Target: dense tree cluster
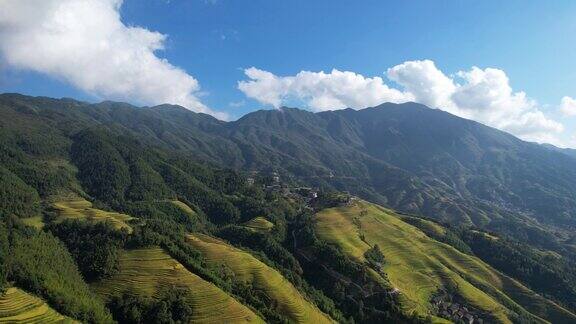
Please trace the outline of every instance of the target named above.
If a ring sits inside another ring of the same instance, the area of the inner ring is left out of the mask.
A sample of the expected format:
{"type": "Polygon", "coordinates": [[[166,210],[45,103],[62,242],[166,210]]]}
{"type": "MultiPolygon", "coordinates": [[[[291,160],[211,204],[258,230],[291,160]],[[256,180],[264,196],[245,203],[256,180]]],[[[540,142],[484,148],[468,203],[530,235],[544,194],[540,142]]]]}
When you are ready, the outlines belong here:
{"type": "Polygon", "coordinates": [[[8,214],[16,215],[22,217],[27,217],[36,215],[39,213],[40,201],[37,191],[25,183],[19,178],[8,170],[4,168],[0,164],[0,179],[2,179],[0,187],[0,210],[8,214]]]}
{"type": "Polygon", "coordinates": [[[495,268],[525,283],[532,289],[557,301],[571,309],[576,311],[576,264],[552,254],[545,254],[527,245],[508,239],[495,239],[481,232],[473,231],[468,231],[462,236],[476,255],[495,268]]]}
{"type": "Polygon", "coordinates": [[[100,132],[90,130],[82,132],[76,136],[71,152],[72,160],[79,170],[78,176],[82,183],[89,193],[97,198],[114,206],[120,206],[124,200],[125,192],[130,184],[130,175],[129,168],[116,148],[105,140],[105,136],[100,132]]]}
{"type": "MultiPolygon", "coordinates": [[[[32,198],[31,203],[37,202],[37,196],[44,197],[58,193],[64,190],[75,190],[75,183],[74,170],[66,160],[66,155],[57,155],[62,153],[58,150],[52,151],[40,150],[41,153],[46,155],[39,156],[31,155],[30,152],[26,152],[26,147],[22,147],[23,143],[20,138],[14,139],[14,135],[0,133],[0,179],[18,187],[14,193],[16,198],[21,197],[21,194],[32,198]],[[7,137],[2,138],[3,135],[7,137]]],[[[49,137],[44,137],[40,136],[29,140],[40,146],[52,147],[49,141],[49,137]]]]}
{"type": "Polygon", "coordinates": [[[464,229],[464,227],[458,226],[453,226],[449,224],[440,223],[430,218],[413,216],[402,214],[404,215],[403,219],[404,221],[417,227],[429,236],[434,239],[452,246],[461,252],[467,254],[473,254],[472,249],[461,239],[460,234],[464,229]],[[431,228],[425,223],[427,222],[438,225],[443,229],[442,233],[431,228]]]}
{"type": "Polygon", "coordinates": [[[380,266],[385,262],[385,258],[378,245],[376,244],[365,252],[364,256],[371,264],[375,265],[380,266]]]}
{"type": "Polygon", "coordinates": [[[227,224],[237,222],[240,218],[240,211],[234,204],[235,200],[244,201],[247,197],[228,197],[232,193],[237,194],[245,183],[235,172],[217,170],[205,167],[179,154],[147,148],[129,137],[117,135],[99,129],[80,132],[75,138],[72,147],[72,158],[79,170],[78,176],[88,193],[103,202],[116,209],[124,209],[127,202],[150,201],[180,198],[199,208],[214,224],[227,224]]]}
{"type": "MultiPolygon", "coordinates": [[[[129,202],[125,204],[124,209],[125,212],[131,215],[136,215],[148,219],[153,219],[159,221],[170,221],[174,224],[181,226],[188,231],[197,231],[212,227],[210,223],[208,222],[204,213],[197,206],[194,211],[194,214],[190,214],[179,207],[172,201],[167,200],[163,201],[155,201],[147,201],[129,202]]],[[[178,199],[184,203],[186,200],[182,198],[178,199]]],[[[187,203],[186,205],[194,207],[191,203],[187,203]]]]}
{"type": "Polygon", "coordinates": [[[46,229],[63,242],[74,259],[80,271],[86,280],[91,281],[98,280],[111,275],[117,270],[118,252],[119,248],[123,246],[125,240],[128,232],[115,230],[112,225],[106,222],[98,223],[93,225],[76,220],[67,220],[60,223],[55,223],[48,225],[46,229]]]}
{"type": "Polygon", "coordinates": [[[97,323],[108,323],[112,322],[109,312],[99,300],[90,291],[88,286],[84,281],[72,257],[64,245],[55,237],[48,232],[38,231],[16,225],[10,233],[10,250],[9,279],[25,290],[43,297],[53,307],[64,314],[82,321],[97,323]]]}
{"type": "Polygon", "coordinates": [[[225,239],[237,245],[261,252],[267,256],[272,261],[283,268],[287,269],[296,273],[301,273],[301,268],[294,256],[276,240],[273,236],[255,232],[239,226],[226,226],[217,231],[216,234],[220,237],[225,239]]]}
{"type": "Polygon", "coordinates": [[[113,298],[108,304],[114,317],[119,323],[134,324],[144,323],[179,324],[189,323],[193,315],[193,310],[189,302],[190,298],[190,293],[188,289],[177,287],[165,288],[160,292],[158,297],[154,299],[125,294],[113,298]]]}
{"type": "Polygon", "coordinates": [[[0,220],[0,294],[3,293],[7,285],[7,279],[9,267],[9,259],[10,253],[9,249],[10,245],[8,237],[9,235],[8,229],[3,221],[0,220]]]}

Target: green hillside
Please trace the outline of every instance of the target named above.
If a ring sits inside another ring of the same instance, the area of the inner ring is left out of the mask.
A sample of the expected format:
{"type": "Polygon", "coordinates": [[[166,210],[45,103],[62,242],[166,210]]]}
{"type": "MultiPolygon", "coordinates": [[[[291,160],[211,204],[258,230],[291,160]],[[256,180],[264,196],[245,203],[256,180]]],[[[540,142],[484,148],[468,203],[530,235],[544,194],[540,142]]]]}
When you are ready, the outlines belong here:
{"type": "Polygon", "coordinates": [[[18,288],[11,287],[6,290],[4,294],[0,294],[0,323],[79,323],[60,314],[47,305],[42,299],[29,294],[18,288]]]}
{"type": "Polygon", "coordinates": [[[179,208],[190,216],[191,218],[196,217],[197,217],[197,213],[194,210],[184,203],[180,201],[176,200],[170,202],[175,206],[179,208]]]}
{"type": "MultiPolygon", "coordinates": [[[[4,222],[0,220],[0,259],[1,269],[8,272],[8,278],[0,270],[0,279],[6,279],[15,286],[21,288],[30,293],[40,297],[51,307],[60,313],[83,322],[96,323],[113,323],[111,315],[102,302],[90,290],[70,253],[61,241],[48,232],[38,231],[13,222],[8,241],[4,241],[6,230],[4,222]],[[9,256],[5,254],[7,248],[9,256]],[[9,262],[5,262],[8,258],[9,262]]],[[[0,286],[5,283],[0,281],[0,286]]],[[[8,219],[9,222],[14,220],[8,219]]]]}
{"type": "Polygon", "coordinates": [[[134,218],[124,214],[113,212],[108,212],[100,209],[92,208],[92,203],[83,199],[78,199],[74,200],[68,200],[55,202],[53,205],[54,209],[57,211],[58,217],[57,221],[59,221],[75,219],[88,221],[93,223],[100,222],[110,222],[117,230],[124,229],[131,233],[132,227],[127,223],[134,218]]]}
{"type": "Polygon", "coordinates": [[[212,284],[202,279],[184,268],[184,266],[172,258],[160,248],[141,248],[141,249],[122,251],[119,260],[119,272],[109,278],[92,285],[94,291],[108,301],[114,296],[119,296],[125,293],[146,297],[155,297],[164,288],[178,287],[188,289],[191,297],[189,301],[193,311],[191,323],[215,323],[234,322],[259,323],[263,321],[249,309],[212,284]]]}
{"type": "Polygon", "coordinates": [[[60,314],[88,323],[204,322],[251,321],[282,322],[286,319],[299,322],[334,321],[341,323],[428,323],[428,315],[440,322],[446,305],[480,318],[505,322],[573,322],[576,308],[576,254],[571,254],[576,238],[569,230],[576,204],[572,196],[576,175],[571,158],[518,140],[506,134],[416,105],[386,105],[356,112],[348,110],[316,114],[295,109],[256,112],[229,124],[176,106],[140,107],[111,102],[90,104],[67,99],[34,98],[17,95],[0,95],[0,289],[14,286],[39,297],[60,314]],[[414,215],[398,214],[360,201],[359,205],[325,210],[315,216],[319,208],[346,203],[353,194],[414,215]],[[301,196],[299,188],[313,186],[319,191],[316,198],[301,196]],[[521,182],[532,178],[539,187],[521,182]]]}
{"type": "MultiPolygon", "coordinates": [[[[315,185],[325,185],[403,210],[463,224],[473,224],[520,234],[528,230],[524,221],[536,218],[543,224],[546,233],[553,227],[560,229],[562,224],[574,224],[575,199],[570,193],[575,190],[576,170],[571,156],[543,146],[521,141],[513,136],[489,127],[414,103],[396,104],[387,103],[376,107],[356,111],[351,109],[318,113],[295,109],[270,110],[253,112],[233,122],[223,122],[205,114],[197,114],[178,106],[166,105],[142,108],[123,103],[107,102],[93,104],[67,99],[55,99],[3,93],[0,97],[0,124],[5,130],[7,143],[26,137],[21,145],[36,153],[45,153],[52,150],[66,152],[76,139],[70,139],[82,130],[104,126],[113,131],[135,134],[142,142],[188,154],[192,152],[197,159],[236,169],[267,171],[272,169],[315,185]],[[41,146],[35,141],[50,139],[50,144],[41,146]],[[531,213],[520,212],[517,208],[527,208],[531,213]]],[[[139,167],[132,170],[119,168],[123,176],[107,178],[108,182],[91,188],[91,181],[79,170],[86,190],[114,196],[112,189],[121,183],[125,175],[133,171],[133,175],[145,175],[133,187],[132,197],[144,198],[148,194],[137,190],[153,183],[156,194],[166,196],[169,192],[137,155],[133,158],[139,167]]],[[[113,163],[119,160],[116,152],[91,141],[95,153],[89,158],[93,162],[104,156],[103,164],[113,163]]],[[[41,162],[46,169],[39,175],[48,180],[63,168],[56,168],[50,161],[61,161],[52,156],[49,161],[41,162]]],[[[38,199],[26,193],[23,197],[32,202],[38,199]]],[[[81,170],[83,162],[80,158],[73,164],[81,170]]],[[[7,171],[20,175],[11,164],[7,171]]],[[[13,184],[23,185],[14,179],[13,184]]]]}
{"type": "Polygon", "coordinates": [[[231,269],[234,274],[236,280],[238,280],[249,283],[257,289],[262,291],[272,303],[278,312],[294,323],[328,323],[333,322],[327,315],[323,313],[313,304],[301,295],[297,289],[285,278],[277,271],[257,259],[249,253],[233,247],[220,240],[205,235],[197,234],[188,236],[190,244],[201,251],[209,263],[214,264],[223,264],[231,269]]]}
{"type": "Polygon", "coordinates": [[[273,229],[274,225],[274,224],[265,218],[260,216],[252,219],[245,223],[244,225],[248,228],[254,231],[259,232],[268,232],[273,229]]]}
{"type": "Polygon", "coordinates": [[[22,221],[25,225],[35,228],[39,230],[43,229],[43,228],[45,225],[44,221],[42,216],[32,216],[34,217],[23,218],[22,221]]]}
{"type": "MultiPolygon", "coordinates": [[[[537,322],[570,323],[576,321],[576,315],[534,293],[518,282],[496,271],[477,258],[460,252],[450,246],[432,239],[417,228],[403,221],[401,217],[390,210],[362,201],[357,201],[349,206],[327,209],[318,213],[315,218],[316,231],[319,236],[329,242],[336,245],[346,254],[361,262],[366,262],[365,254],[373,245],[378,245],[386,259],[381,270],[399,294],[402,306],[407,313],[415,312],[424,315],[437,315],[432,304],[433,298],[442,292],[457,298],[479,313],[488,315],[499,322],[506,323],[530,320],[537,322]]],[[[372,272],[376,276],[381,276],[376,272],[372,272]]]]}

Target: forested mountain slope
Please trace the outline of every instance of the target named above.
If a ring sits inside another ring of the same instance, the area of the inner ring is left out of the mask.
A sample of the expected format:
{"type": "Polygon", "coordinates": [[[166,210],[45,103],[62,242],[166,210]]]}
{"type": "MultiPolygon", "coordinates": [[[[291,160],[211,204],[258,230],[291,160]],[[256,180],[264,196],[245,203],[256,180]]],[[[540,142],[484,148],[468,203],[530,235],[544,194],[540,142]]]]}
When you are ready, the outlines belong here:
{"type": "MultiPolygon", "coordinates": [[[[428,237],[422,247],[452,245],[451,254],[442,263],[432,262],[438,274],[425,279],[423,286],[452,289],[443,276],[464,257],[453,249],[482,258],[489,273],[515,278],[520,281],[485,281],[495,289],[488,298],[497,299],[488,317],[501,321],[530,318],[536,321],[570,319],[576,308],[574,209],[575,159],[557,150],[526,142],[490,128],[415,104],[385,105],[359,111],[347,110],[315,114],[295,109],[254,112],[234,122],[224,122],[171,105],[139,108],[127,104],[110,102],[90,104],[68,99],[35,98],[14,94],[0,96],[0,288],[15,287],[41,298],[57,313],[79,321],[100,323],[158,321],[204,322],[219,316],[244,317],[251,321],[281,322],[311,318],[344,322],[427,322],[434,313],[426,306],[437,290],[429,289],[417,301],[407,292],[397,291],[394,275],[375,276],[370,260],[350,254],[315,227],[313,211],[347,203],[332,190],[348,191],[366,199],[418,215],[402,217],[402,222],[421,225],[421,231],[409,230],[416,237],[428,237]],[[162,270],[208,285],[232,311],[228,314],[200,303],[198,295],[170,279],[152,290],[148,284],[162,270]],[[313,199],[277,189],[268,175],[278,171],[283,186],[319,185],[320,197],[313,199]],[[190,237],[213,237],[231,256],[229,265],[213,256],[205,246],[191,243],[190,237]],[[244,275],[246,271],[271,273],[280,289],[269,296],[270,283],[244,275]],[[125,282],[131,271],[141,272],[140,289],[113,290],[125,282]],[[526,294],[522,302],[505,290],[513,286],[526,294]],[[301,304],[285,306],[288,296],[301,296],[301,304]],[[240,267],[232,259],[240,256],[251,261],[240,267]],[[247,181],[246,171],[257,171],[253,184],[247,181]],[[142,257],[142,272],[132,259],[142,257]],[[408,300],[422,305],[409,308],[408,300]],[[422,215],[441,221],[423,220],[422,215]],[[532,290],[548,298],[536,297],[532,290]]],[[[392,257],[391,246],[381,246],[382,251],[392,257]]]]}
{"type": "Polygon", "coordinates": [[[387,104],[359,111],[347,110],[315,113],[289,108],[251,113],[234,122],[222,122],[207,115],[194,113],[177,106],[166,105],[148,108],[137,108],[127,104],[108,102],[89,104],[67,99],[36,98],[10,94],[0,96],[2,131],[15,142],[21,133],[27,134],[20,145],[29,151],[62,150],[71,142],[66,136],[87,127],[113,128],[116,132],[137,134],[140,141],[182,152],[199,161],[207,161],[220,166],[243,170],[277,171],[286,179],[294,179],[303,183],[334,188],[404,211],[424,215],[457,224],[474,225],[497,231],[563,254],[574,254],[574,249],[565,243],[574,240],[573,228],[576,223],[576,158],[545,146],[524,142],[510,135],[486,126],[417,104],[387,104]],[[31,136],[41,136],[50,142],[42,147],[33,147],[25,138],[31,136]]]}
{"type": "MultiPolygon", "coordinates": [[[[287,226],[307,213],[302,202],[262,188],[265,178],[250,186],[242,175],[230,169],[217,168],[197,163],[193,151],[185,152],[168,147],[115,123],[100,123],[85,115],[52,119],[36,114],[33,107],[10,109],[1,110],[10,116],[10,123],[3,119],[0,152],[0,266],[0,288],[10,290],[15,287],[41,298],[58,313],[79,321],[91,323],[112,323],[177,322],[210,323],[224,321],[270,322],[277,323],[292,321],[306,323],[309,316],[316,316],[326,322],[377,321],[396,319],[407,322],[418,322],[422,319],[408,317],[398,311],[393,299],[384,299],[370,304],[381,313],[367,313],[368,307],[343,308],[349,301],[327,297],[323,289],[304,279],[302,267],[288,249],[287,226]],[[275,287],[301,299],[301,303],[286,309],[284,296],[271,304],[267,295],[258,292],[263,282],[248,282],[234,275],[230,266],[209,262],[188,240],[189,235],[199,233],[225,237],[242,249],[256,256],[250,260],[259,268],[274,274],[275,287]],[[259,218],[271,223],[273,229],[260,233],[248,226],[249,221],[259,218]]],[[[41,110],[40,114],[58,114],[57,110],[41,110]]]]}

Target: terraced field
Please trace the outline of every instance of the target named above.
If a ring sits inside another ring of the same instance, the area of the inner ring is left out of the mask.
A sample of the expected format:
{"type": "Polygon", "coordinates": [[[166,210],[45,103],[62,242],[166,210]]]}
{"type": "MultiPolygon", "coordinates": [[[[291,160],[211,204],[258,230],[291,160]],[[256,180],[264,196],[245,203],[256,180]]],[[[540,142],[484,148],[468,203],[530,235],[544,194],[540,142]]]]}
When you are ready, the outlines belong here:
{"type": "Polygon", "coordinates": [[[178,200],[173,200],[169,202],[178,207],[192,217],[197,217],[197,213],[190,207],[184,203],[178,200]]]}
{"type": "Polygon", "coordinates": [[[92,208],[92,203],[83,199],[77,199],[73,200],[66,200],[53,203],[53,207],[57,210],[58,216],[57,221],[62,221],[66,219],[75,219],[86,220],[92,222],[101,222],[108,221],[117,229],[125,229],[129,232],[132,232],[132,227],[127,223],[134,218],[128,215],[114,212],[103,211],[103,210],[92,208]]]}
{"type": "Polygon", "coordinates": [[[576,315],[534,293],[518,282],[498,272],[477,258],[464,254],[449,246],[432,239],[417,228],[403,221],[401,216],[388,209],[359,200],[350,206],[326,209],[316,215],[315,224],[318,236],[340,247],[344,253],[361,262],[365,261],[364,252],[374,244],[378,244],[387,260],[383,268],[392,286],[399,290],[402,305],[407,313],[415,312],[422,315],[427,315],[431,313],[430,301],[434,294],[441,290],[457,293],[476,309],[491,313],[499,322],[509,323],[515,318],[514,314],[520,314],[536,322],[546,322],[544,319],[554,323],[576,323],[576,315]]]}
{"type": "Polygon", "coordinates": [[[44,221],[42,216],[33,216],[35,217],[21,218],[21,220],[25,225],[36,228],[36,229],[41,230],[45,225],[44,221]]]}
{"type": "Polygon", "coordinates": [[[17,288],[12,287],[7,289],[4,295],[0,295],[0,323],[77,323],[77,322],[60,314],[51,308],[41,299],[25,292],[17,288]]]}
{"type": "Polygon", "coordinates": [[[244,224],[244,226],[254,231],[263,233],[268,232],[272,230],[274,226],[274,224],[265,218],[263,217],[255,217],[249,221],[244,224]]]}
{"type": "Polygon", "coordinates": [[[110,278],[94,284],[92,288],[99,295],[105,299],[124,293],[128,293],[141,296],[154,297],[160,292],[162,288],[176,286],[189,288],[192,296],[190,302],[194,310],[193,323],[262,323],[263,321],[247,307],[243,305],[214,285],[206,281],[184,268],[184,266],[172,258],[160,248],[146,248],[126,251],[121,252],[119,263],[119,272],[110,278]]]}
{"type": "Polygon", "coordinates": [[[223,264],[232,270],[237,279],[245,282],[252,283],[254,287],[263,291],[269,298],[279,313],[288,318],[291,322],[300,323],[329,323],[333,322],[327,315],[322,312],[312,303],[305,299],[295,287],[277,271],[257,259],[249,253],[236,248],[220,240],[201,234],[188,235],[189,242],[203,253],[208,262],[214,264],[223,264]]]}
{"type": "Polygon", "coordinates": [[[441,236],[445,235],[446,231],[443,227],[429,220],[424,219],[416,217],[404,215],[401,215],[401,219],[407,223],[411,224],[422,230],[425,233],[429,233],[434,235],[441,236]]]}

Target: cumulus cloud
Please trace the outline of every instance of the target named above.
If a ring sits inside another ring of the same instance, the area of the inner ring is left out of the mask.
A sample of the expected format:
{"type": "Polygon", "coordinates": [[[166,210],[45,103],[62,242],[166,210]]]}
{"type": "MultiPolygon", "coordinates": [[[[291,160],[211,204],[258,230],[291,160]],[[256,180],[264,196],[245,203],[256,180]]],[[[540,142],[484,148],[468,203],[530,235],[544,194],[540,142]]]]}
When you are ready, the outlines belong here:
{"type": "Polygon", "coordinates": [[[454,76],[448,76],[438,69],[432,61],[428,60],[406,62],[392,68],[387,71],[388,78],[403,87],[406,92],[411,93],[415,96],[416,101],[435,108],[439,108],[462,117],[478,121],[490,126],[509,132],[527,140],[542,142],[552,142],[559,144],[555,136],[563,131],[563,125],[547,117],[541,110],[537,103],[523,92],[514,92],[512,88],[508,77],[505,72],[499,69],[491,68],[482,69],[474,66],[470,70],[457,72],[454,76]]]}
{"type": "MultiPolygon", "coordinates": [[[[368,78],[353,72],[334,70],[330,73],[302,71],[294,76],[280,76],[252,67],[244,71],[249,80],[239,81],[238,87],[245,95],[262,103],[277,107],[295,100],[316,111],[349,108],[363,108],[377,105],[384,102],[393,102],[398,103],[412,101],[418,102],[433,108],[438,108],[462,117],[478,121],[493,127],[509,132],[527,140],[562,144],[556,136],[564,130],[563,125],[547,117],[535,101],[531,99],[523,92],[514,92],[504,71],[492,68],[483,69],[476,67],[451,75],[447,75],[436,67],[432,60],[404,62],[387,70],[385,76],[399,88],[389,87],[381,77],[368,78]]],[[[562,99],[567,105],[571,101],[562,99]]]]}
{"type": "Polygon", "coordinates": [[[278,107],[290,100],[298,100],[303,102],[312,109],[318,111],[333,109],[352,108],[361,108],[386,102],[404,102],[413,98],[395,89],[388,87],[381,77],[367,78],[357,73],[333,69],[330,73],[303,71],[294,76],[281,77],[253,67],[245,70],[245,74],[250,80],[238,82],[238,88],[249,97],[257,100],[262,103],[278,107]]]}
{"type": "Polygon", "coordinates": [[[568,96],[566,96],[561,99],[560,110],[562,113],[568,116],[572,116],[576,115],[576,99],[572,98],[568,96]]]}
{"type": "Polygon", "coordinates": [[[438,69],[432,61],[428,60],[422,61],[409,61],[391,68],[387,72],[388,78],[403,87],[405,91],[412,94],[417,102],[421,103],[433,108],[443,107],[444,109],[452,107],[451,96],[456,89],[456,86],[451,78],[448,77],[438,69]]]}
{"type": "Polygon", "coordinates": [[[166,60],[156,56],[156,52],[163,49],[166,35],[139,27],[126,25],[121,21],[120,12],[122,0],[1,0],[0,5],[0,49],[4,61],[12,67],[40,72],[65,81],[86,92],[108,99],[133,101],[140,104],[156,104],[165,103],[178,104],[195,111],[214,114],[222,118],[224,115],[213,112],[199,100],[198,93],[200,88],[197,80],[183,70],[172,65],[166,60]]]}

